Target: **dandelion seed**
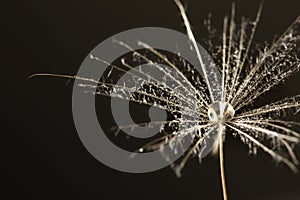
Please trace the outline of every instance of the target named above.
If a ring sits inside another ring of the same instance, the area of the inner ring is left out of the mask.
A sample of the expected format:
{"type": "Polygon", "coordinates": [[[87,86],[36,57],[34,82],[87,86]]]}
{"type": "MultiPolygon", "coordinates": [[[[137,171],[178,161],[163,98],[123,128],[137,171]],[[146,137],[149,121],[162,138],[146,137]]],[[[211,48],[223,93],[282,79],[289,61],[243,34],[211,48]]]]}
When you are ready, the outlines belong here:
{"type": "MultiPolygon", "coordinates": [[[[133,129],[143,125],[149,128],[157,126],[164,135],[137,149],[140,153],[159,149],[166,144],[177,154],[185,140],[191,140],[193,144],[178,163],[170,165],[179,177],[186,162],[191,156],[196,155],[201,160],[208,151],[214,153],[219,152],[221,176],[224,200],[227,200],[223,152],[223,145],[225,134],[232,134],[240,139],[244,143],[249,146],[249,151],[256,155],[257,147],[264,151],[276,160],[283,163],[296,172],[298,161],[293,148],[300,140],[300,134],[293,129],[300,126],[298,122],[285,121],[280,118],[284,114],[296,114],[300,109],[300,96],[289,97],[277,102],[266,105],[259,108],[251,108],[250,104],[260,96],[290,76],[299,71],[300,67],[300,50],[299,46],[300,38],[300,16],[291,25],[271,46],[259,51],[257,58],[249,55],[256,28],[262,12],[262,6],[259,7],[256,17],[253,21],[243,18],[240,24],[235,23],[235,5],[233,4],[230,17],[224,17],[221,39],[216,39],[218,31],[211,26],[210,20],[206,21],[207,28],[210,34],[209,50],[214,60],[219,66],[222,77],[222,85],[220,90],[216,90],[209,79],[212,75],[207,72],[205,67],[187,16],[183,7],[179,0],[175,0],[181,15],[193,50],[204,74],[202,79],[186,61],[180,59],[180,52],[177,56],[181,66],[175,64],[165,53],[151,47],[151,45],[139,40],[138,45],[145,50],[144,52],[135,50],[123,41],[113,40],[118,44],[131,51],[132,60],[138,63],[148,63],[151,69],[159,72],[159,76],[153,76],[143,67],[135,68],[133,64],[124,57],[121,61],[122,67],[108,63],[94,55],[90,55],[90,59],[107,64],[110,68],[104,79],[99,81],[89,78],[76,76],[49,74],[35,74],[41,75],[62,77],[81,80],[83,83],[78,86],[86,89],[97,88],[96,94],[112,97],[148,106],[153,106],[166,111],[173,117],[169,120],[155,121],[117,127],[117,131],[129,128],[133,129]],[[121,84],[115,84],[112,77],[115,73],[128,73],[132,77],[121,84]],[[213,148],[208,148],[208,143],[213,141],[213,148]],[[164,63],[169,67],[163,67],[157,63],[164,63]]],[[[162,152],[167,160],[169,155],[162,152]]]]}

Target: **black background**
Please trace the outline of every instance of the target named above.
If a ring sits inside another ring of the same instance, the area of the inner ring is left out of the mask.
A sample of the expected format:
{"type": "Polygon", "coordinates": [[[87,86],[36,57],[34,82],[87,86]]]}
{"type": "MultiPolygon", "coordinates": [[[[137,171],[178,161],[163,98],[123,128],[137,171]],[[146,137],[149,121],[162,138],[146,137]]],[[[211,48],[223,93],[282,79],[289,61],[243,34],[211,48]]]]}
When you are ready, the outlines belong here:
{"type": "MultiPolygon", "coordinates": [[[[3,174],[0,179],[2,184],[2,195],[9,194],[5,199],[95,199],[114,198],[125,199],[221,199],[221,191],[218,164],[218,158],[206,157],[200,166],[197,159],[190,160],[185,168],[181,178],[177,178],[171,169],[167,167],[161,170],[145,174],[131,174],[120,172],[105,166],[92,157],[82,144],[76,132],[72,119],[71,102],[72,82],[63,79],[47,78],[27,79],[32,73],[48,72],[68,74],[75,74],[86,55],[99,43],[109,37],[122,31],[134,28],[148,26],[164,27],[184,32],[181,19],[173,1],[169,0],[134,0],[123,1],[119,0],[102,1],[98,0],[76,1],[34,1],[12,1],[2,6],[1,17],[2,48],[1,85],[1,146],[4,154],[1,158],[1,166],[3,174]]],[[[270,157],[260,151],[256,157],[248,155],[248,148],[236,140],[228,137],[225,147],[226,170],[230,199],[288,199],[293,200],[300,199],[300,175],[294,174],[285,166],[275,164],[270,157]]],[[[299,14],[300,4],[299,0],[265,0],[262,18],[255,37],[255,42],[271,41],[275,35],[283,32],[299,14]]],[[[188,5],[188,14],[197,37],[201,37],[202,21],[211,11],[215,25],[221,27],[222,18],[230,11],[231,1],[223,1],[215,0],[203,1],[189,0],[188,5]]],[[[259,100],[265,103],[299,93],[300,75],[299,73],[259,100]]],[[[248,1],[237,1],[237,18],[244,15],[254,19],[260,1],[246,0],[248,1]]],[[[300,151],[297,146],[298,157],[300,151]]]]}

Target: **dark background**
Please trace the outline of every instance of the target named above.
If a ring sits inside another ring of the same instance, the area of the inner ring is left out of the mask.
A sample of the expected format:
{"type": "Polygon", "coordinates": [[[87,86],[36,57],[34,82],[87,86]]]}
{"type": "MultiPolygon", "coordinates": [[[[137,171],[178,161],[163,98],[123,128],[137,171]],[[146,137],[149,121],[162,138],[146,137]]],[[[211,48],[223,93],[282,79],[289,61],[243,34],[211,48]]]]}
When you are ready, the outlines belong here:
{"type": "MultiPolygon", "coordinates": [[[[143,174],[131,174],[120,172],[105,166],[92,157],[82,144],[76,132],[72,119],[71,102],[72,82],[63,79],[47,78],[27,79],[32,73],[48,72],[68,74],[75,74],[86,55],[99,43],[109,37],[122,31],[138,27],[151,26],[165,27],[185,32],[176,7],[172,0],[132,1],[113,0],[107,1],[96,0],[78,1],[48,1],[12,1],[2,6],[1,16],[2,50],[1,97],[2,101],[1,116],[1,146],[4,154],[1,158],[1,195],[9,194],[5,199],[95,199],[114,198],[127,199],[221,199],[221,192],[218,159],[208,156],[200,166],[197,159],[190,160],[185,168],[181,178],[177,178],[169,167],[154,172],[143,174]]],[[[238,141],[229,137],[225,145],[226,170],[230,199],[284,199],[293,200],[300,199],[300,174],[294,174],[285,166],[275,164],[270,157],[260,151],[256,157],[248,155],[248,148],[238,141]]],[[[261,21],[255,38],[255,42],[271,41],[275,35],[283,32],[299,14],[300,4],[299,0],[265,0],[261,21]]],[[[203,1],[189,0],[188,5],[188,14],[193,25],[196,36],[201,37],[202,23],[210,11],[213,15],[214,24],[220,27],[224,15],[230,11],[231,1],[223,1],[215,0],[203,1]]],[[[259,100],[267,102],[300,93],[300,73],[259,100]]],[[[237,1],[237,17],[244,15],[254,19],[260,1],[237,1]]],[[[298,146],[296,150],[300,156],[300,150],[298,146]]]]}

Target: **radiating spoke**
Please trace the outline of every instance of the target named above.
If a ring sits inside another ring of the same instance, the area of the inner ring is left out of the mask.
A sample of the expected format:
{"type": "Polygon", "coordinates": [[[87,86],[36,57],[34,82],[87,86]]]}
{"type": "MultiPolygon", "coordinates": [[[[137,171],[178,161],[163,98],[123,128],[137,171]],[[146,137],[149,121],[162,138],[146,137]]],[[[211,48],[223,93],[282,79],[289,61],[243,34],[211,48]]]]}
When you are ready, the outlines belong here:
{"type": "MultiPolygon", "coordinates": [[[[179,91],[178,89],[177,94],[178,95],[186,101],[190,103],[191,105],[200,104],[199,107],[201,107],[201,101],[200,103],[193,92],[189,90],[173,76],[169,73],[165,71],[162,67],[155,62],[148,58],[147,56],[143,55],[135,50],[127,44],[121,41],[114,39],[113,42],[117,43],[127,49],[133,52],[134,54],[135,55],[139,57],[145,61],[149,64],[150,64],[158,70],[162,72],[167,76],[177,83],[178,85],[179,86],[185,90],[185,94],[181,93],[180,89],[179,91]],[[187,98],[187,93],[190,98],[187,98]]],[[[165,86],[170,89],[173,90],[175,89],[173,88],[163,82],[158,80],[148,74],[142,73],[147,76],[148,79],[153,80],[158,83],[165,86]]],[[[133,70],[134,68],[130,66],[125,63],[126,67],[127,67],[133,70]]],[[[174,66],[177,71],[179,71],[177,68],[177,67],[174,66]]],[[[187,81],[188,83],[190,82],[188,81],[187,81]]]]}
{"type": "MultiPolygon", "coordinates": [[[[194,109],[190,109],[190,108],[177,103],[173,101],[170,101],[164,98],[159,97],[155,95],[142,91],[138,90],[135,88],[129,88],[121,85],[99,82],[100,86],[93,85],[87,84],[79,84],[79,87],[85,87],[97,89],[100,89],[107,86],[112,87],[113,91],[108,93],[104,92],[98,91],[94,94],[109,94],[113,96],[116,95],[129,101],[131,101],[133,96],[131,95],[133,94],[137,94],[146,96],[165,103],[169,106],[170,105],[180,108],[185,111],[192,113],[196,114],[194,115],[204,116],[204,113],[198,111],[194,109]]],[[[149,102],[141,100],[140,99],[140,104],[143,104],[148,103],[149,106],[149,102]]],[[[159,108],[163,107],[164,108],[166,106],[162,106],[159,108]]]]}
{"type": "Polygon", "coordinates": [[[290,142],[297,143],[299,142],[299,138],[298,138],[294,136],[285,135],[268,129],[260,127],[260,126],[253,124],[242,123],[234,122],[230,122],[235,125],[241,127],[255,131],[259,132],[266,135],[266,136],[271,137],[282,139],[286,140],[290,142]]]}
{"type": "Polygon", "coordinates": [[[234,117],[234,119],[244,118],[248,117],[259,116],[270,113],[278,111],[282,111],[288,109],[299,109],[300,105],[300,95],[299,95],[292,97],[283,99],[283,100],[270,104],[267,105],[256,109],[253,109],[247,112],[245,112],[234,117]]]}
{"type": "Polygon", "coordinates": [[[293,163],[284,157],[277,153],[273,151],[269,148],[257,140],[253,137],[249,135],[243,131],[239,129],[235,126],[233,125],[229,125],[229,123],[226,123],[226,127],[227,126],[252,142],[263,150],[271,156],[276,160],[277,160],[286,164],[289,168],[295,172],[299,171],[298,170],[294,164],[295,163],[293,163]]]}
{"type": "MultiPolygon", "coordinates": [[[[128,74],[132,75],[133,78],[139,78],[145,81],[146,82],[154,83],[156,85],[162,85],[161,89],[167,92],[170,92],[167,90],[174,90],[174,88],[172,88],[166,84],[164,82],[160,81],[152,76],[143,72],[141,69],[138,69],[127,64],[125,58],[122,58],[121,61],[124,66],[133,71],[139,74],[139,75],[133,73],[127,70],[115,65],[113,65],[104,60],[93,55],[91,55],[90,58],[94,60],[99,61],[119,71],[124,72],[128,74]]],[[[189,99],[183,94],[182,94],[180,90],[177,92],[173,94],[175,95],[190,106],[194,107],[195,103],[196,102],[192,101],[189,99]]]]}

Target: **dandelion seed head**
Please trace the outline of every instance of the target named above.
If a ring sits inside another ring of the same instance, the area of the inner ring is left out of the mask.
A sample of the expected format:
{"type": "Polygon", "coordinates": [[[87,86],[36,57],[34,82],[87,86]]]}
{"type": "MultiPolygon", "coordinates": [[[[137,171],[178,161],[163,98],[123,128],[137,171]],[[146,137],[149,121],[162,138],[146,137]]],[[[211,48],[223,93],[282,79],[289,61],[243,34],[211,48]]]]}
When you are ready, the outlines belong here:
{"type": "MultiPolygon", "coordinates": [[[[252,102],[287,78],[300,70],[300,17],[272,44],[261,49],[255,49],[256,56],[250,55],[254,34],[261,15],[262,6],[259,7],[257,15],[254,21],[242,18],[241,24],[235,23],[235,8],[234,3],[230,17],[224,17],[223,29],[220,33],[211,25],[210,18],[206,23],[209,33],[208,50],[213,60],[218,66],[222,75],[222,88],[214,88],[211,80],[216,74],[209,73],[204,66],[203,61],[204,57],[197,47],[196,42],[183,6],[179,0],[174,0],[178,6],[185,25],[188,37],[191,43],[191,50],[202,69],[204,77],[199,76],[190,64],[178,58],[180,54],[174,59],[166,52],[158,50],[141,41],[137,43],[143,50],[135,50],[123,41],[114,40],[114,42],[131,51],[130,56],[125,56],[115,65],[90,54],[90,59],[99,62],[104,63],[110,67],[106,75],[99,81],[85,77],[62,75],[49,75],[59,77],[72,78],[82,81],[78,86],[88,90],[98,88],[93,94],[111,97],[167,111],[168,119],[134,124],[125,124],[117,128],[115,132],[127,129],[133,130],[142,126],[148,128],[159,127],[159,137],[139,148],[137,152],[143,153],[160,149],[165,146],[169,147],[173,153],[182,155],[178,162],[170,164],[178,177],[188,159],[193,156],[197,156],[200,160],[210,152],[215,153],[219,150],[223,192],[224,199],[227,199],[225,183],[222,145],[226,134],[233,134],[249,147],[249,153],[257,154],[257,149],[261,149],[277,161],[285,164],[295,172],[299,163],[293,149],[300,139],[300,134],[293,129],[300,127],[299,123],[280,119],[289,115],[296,115],[300,109],[300,95],[288,98],[256,108],[252,108],[252,102]],[[116,73],[125,73],[129,77],[115,84],[112,78],[116,73]],[[193,145],[184,153],[182,146],[187,140],[193,145]],[[150,72],[157,71],[159,75],[155,76],[150,72]],[[146,62],[147,66],[141,67],[146,62]]],[[[161,152],[165,159],[169,162],[171,154],[162,150],[161,152]]],[[[150,119],[152,114],[150,109],[150,119]]]]}

